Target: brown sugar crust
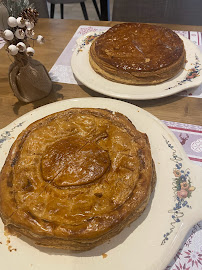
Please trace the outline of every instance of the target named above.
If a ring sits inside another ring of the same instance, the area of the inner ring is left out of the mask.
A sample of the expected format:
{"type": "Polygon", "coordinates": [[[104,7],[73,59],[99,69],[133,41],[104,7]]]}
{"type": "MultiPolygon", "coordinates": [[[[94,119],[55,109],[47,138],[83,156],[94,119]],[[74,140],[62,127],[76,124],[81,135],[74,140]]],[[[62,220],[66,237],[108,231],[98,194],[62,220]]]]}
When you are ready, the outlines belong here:
{"type": "Polygon", "coordinates": [[[94,40],[90,48],[89,59],[91,65],[94,70],[102,76],[108,79],[119,83],[130,84],[155,84],[160,83],[173,77],[183,69],[185,62],[186,55],[183,42],[177,34],[170,29],[155,25],[139,23],[123,23],[116,25],[94,40]]]}
{"type": "Polygon", "coordinates": [[[99,245],[118,233],[126,226],[139,217],[148,203],[156,179],[154,165],[151,154],[150,145],[147,135],[137,131],[135,127],[124,115],[101,109],[79,108],[74,108],[53,114],[35,122],[26,128],[18,137],[11,148],[0,175],[0,215],[6,228],[26,236],[39,245],[80,251],[87,250],[99,245]]]}

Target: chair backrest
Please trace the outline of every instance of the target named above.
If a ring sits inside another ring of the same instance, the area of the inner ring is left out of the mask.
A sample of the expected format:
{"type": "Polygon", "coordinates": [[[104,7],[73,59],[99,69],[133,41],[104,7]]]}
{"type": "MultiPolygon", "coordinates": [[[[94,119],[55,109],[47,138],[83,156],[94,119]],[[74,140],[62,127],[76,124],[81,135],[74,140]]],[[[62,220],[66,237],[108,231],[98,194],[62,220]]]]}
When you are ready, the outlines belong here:
{"type": "Polygon", "coordinates": [[[87,0],[47,0],[47,2],[54,4],[70,4],[84,2],[87,0]]]}
{"type": "Polygon", "coordinates": [[[36,8],[39,13],[39,17],[44,18],[48,18],[49,16],[47,4],[47,1],[45,0],[32,0],[29,2],[31,3],[29,4],[34,3],[34,7],[36,8]]]}
{"type": "Polygon", "coordinates": [[[202,8],[202,0],[114,0],[113,10],[112,15],[112,20],[115,21],[141,22],[150,23],[168,23],[173,24],[196,25],[202,25],[202,14],[201,16],[202,8]]]}

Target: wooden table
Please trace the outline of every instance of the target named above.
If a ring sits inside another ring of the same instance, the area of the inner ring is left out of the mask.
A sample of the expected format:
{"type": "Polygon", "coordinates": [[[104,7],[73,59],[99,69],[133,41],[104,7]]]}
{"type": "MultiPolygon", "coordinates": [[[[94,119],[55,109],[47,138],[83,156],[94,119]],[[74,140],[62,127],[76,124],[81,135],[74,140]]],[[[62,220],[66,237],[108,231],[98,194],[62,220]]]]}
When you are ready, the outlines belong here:
{"type": "MultiPolygon", "coordinates": [[[[97,97],[104,96],[83,86],[58,83],[54,83],[53,90],[49,96],[41,100],[28,104],[18,101],[10,88],[8,81],[8,69],[11,62],[5,50],[1,48],[0,53],[0,128],[4,127],[22,115],[36,108],[49,103],[65,99],[80,97],[86,97],[90,96],[97,97]]],[[[34,58],[40,61],[50,70],[61,53],[70,40],[77,29],[81,25],[113,26],[116,22],[68,20],[44,19],[40,19],[35,30],[36,30],[36,34],[42,34],[46,39],[46,43],[43,45],[36,45],[35,48],[36,53],[34,58]]],[[[202,125],[202,119],[201,115],[202,109],[202,99],[198,98],[184,97],[174,95],[169,97],[155,100],[141,101],[127,101],[143,108],[157,117],[162,120],[174,121],[192,124],[202,125]]],[[[175,30],[187,30],[202,31],[202,26],[192,26],[168,25],[167,26],[175,30]]]]}

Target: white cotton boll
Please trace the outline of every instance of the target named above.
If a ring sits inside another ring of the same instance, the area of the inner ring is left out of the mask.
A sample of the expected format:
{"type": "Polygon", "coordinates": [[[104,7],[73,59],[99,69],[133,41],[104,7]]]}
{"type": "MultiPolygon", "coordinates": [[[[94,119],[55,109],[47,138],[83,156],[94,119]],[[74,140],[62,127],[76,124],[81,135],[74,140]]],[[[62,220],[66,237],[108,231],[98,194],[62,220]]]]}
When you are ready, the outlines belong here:
{"type": "Polygon", "coordinates": [[[18,29],[15,31],[15,35],[17,39],[24,39],[25,35],[25,33],[22,29],[18,29]]]}
{"type": "Polygon", "coordinates": [[[44,37],[40,35],[39,34],[36,40],[39,44],[44,44],[44,37]]]}
{"type": "Polygon", "coordinates": [[[18,17],[17,20],[18,27],[23,28],[25,27],[25,22],[23,18],[22,17],[18,17]]]}
{"type": "Polygon", "coordinates": [[[7,30],[4,31],[3,35],[4,39],[11,41],[14,37],[14,35],[12,31],[7,29],[7,30]]]}
{"type": "Polygon", "coordinates": [[[27,20],[25,23],[26,26],[28,30],[30,30],[34,28],[34,23],[27,20]]]}
{"type": "Polygon", "coordinates": [[[26,51],[27,53],[27,55],[32,56],[34,55],[35,51],[32,47],[28,47],[26,51]]]}
{"type": "Polygon", "coordinates": [[[7,22],[9,26],[13,28],[13,27],[17,27],[18,23],[17,25],[17,19],[14,17],[9,17],[7,22]]]}
{"type": "Polygon", "coordinates": [[[16,45],[19,51],[19,52],[23,52],[26,51],[26,45],[22,42],[20,42],[16,45]]]}
{"type": "Polygon", "coordinates": [[[17,46],[13,45],[10,45],[8,48],[9,53],[13,56],[17,54],[18,53],[18,49],[17,46]]]}
{"type": "Polygon", "coordinates": [[[29,38],[33,38],[35,34],[34,30],[32,29],[28,30],[30,29],[26,29],[25,32],[26,36],[29,38]]]}

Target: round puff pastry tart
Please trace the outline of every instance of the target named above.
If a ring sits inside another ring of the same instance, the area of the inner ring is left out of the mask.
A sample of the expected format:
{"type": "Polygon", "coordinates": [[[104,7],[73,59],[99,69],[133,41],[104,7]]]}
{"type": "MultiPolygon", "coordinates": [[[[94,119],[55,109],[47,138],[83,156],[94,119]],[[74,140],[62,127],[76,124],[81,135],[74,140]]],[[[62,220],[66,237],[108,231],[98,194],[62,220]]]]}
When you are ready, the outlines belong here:
{"type": "Polygon", "coordinates": [[[31,239],[37,244],[43,246],[82,251],[91,249],[101,244],[120,232],[126,226],[139,217],[148,203],[155,181],[155,171],[151,153],[149,141],[146,134],[137,131],[133,124],[123,115],[102,109],[78,108],[74,108],[50,115],[33,123],[20,134],[12,146],[0,175],[0,214],[6,228],[26,236],[31,239]]]}
{"type": "Polygon", "coordinates": [[[89,61],[93,69],[102,76],[109,80],[125,84],[140,85],[142,84],[147,85],[158,84],[173,77],[181,71],[184,67],[186,56],[183,42],[177,34],[170,29],[155,25],[139,23],[122,23],[114,26],[106,32],[94,40],[90,48],[89,61]]]}

